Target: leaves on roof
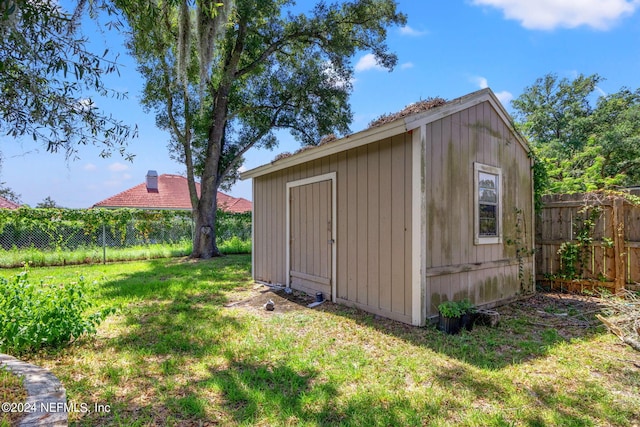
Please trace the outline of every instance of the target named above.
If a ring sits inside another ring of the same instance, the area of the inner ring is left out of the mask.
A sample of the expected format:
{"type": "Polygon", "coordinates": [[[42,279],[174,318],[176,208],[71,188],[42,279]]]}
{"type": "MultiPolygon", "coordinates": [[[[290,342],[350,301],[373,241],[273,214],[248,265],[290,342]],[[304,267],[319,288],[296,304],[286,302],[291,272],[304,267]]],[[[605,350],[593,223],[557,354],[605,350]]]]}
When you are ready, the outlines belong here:
{"type": "Polygon", "coordinates": [[[291,157],[293,154],[289,152],[282,152],[275,156],[273,160],[272,159],[272,163],[285,158],[291,157]]]}
{"type": "Polygon", "coordinates": [[[307,145],[303,146],[297,150],[293,153],[287,152],[283,152],[275,156],[275,157],[272,161],[272,163],[282,159],[287,158],[299,153],[306,151],[310,149],[330,143],[339,139],[334,133],[323,136],[317,145],[307,145]]]}
{"type": "Polygon", "coordinates": [[[338,139],[336,135],[332,133],[322,137],[318,145],[321,146],[328,143],[332,142],[338,139]]]}
{"type": "MultiPolygon", "coordinates": [[[[444,98],[438,97],[431,97],[406,106],[402,111],[383,115],[369,123],[369,128],[380,126],[410,115],[421,113],[440,106],[448,102],[444,98]]],[[[293,153],[285,152],[278,154],[272,161],[272,163],[282,159],[290,157],[299,153],[315,147],[315,145],[307,145],[302,147],[293,153]]],[[[330,134],[322,137],[317,146],[320,146],[338,140],[337,136],[334,134],[330,134]]]]}
{"type": "Polygon", "coordinates": [[[422,100],[407,106],[402,110],[398,112],[383,115],[369,123],[369,128],[377,127],[407,116],[423,112],[441,106],[447,102],[444,98],[438,97],[431,97],[424,100],[422,100]]]}

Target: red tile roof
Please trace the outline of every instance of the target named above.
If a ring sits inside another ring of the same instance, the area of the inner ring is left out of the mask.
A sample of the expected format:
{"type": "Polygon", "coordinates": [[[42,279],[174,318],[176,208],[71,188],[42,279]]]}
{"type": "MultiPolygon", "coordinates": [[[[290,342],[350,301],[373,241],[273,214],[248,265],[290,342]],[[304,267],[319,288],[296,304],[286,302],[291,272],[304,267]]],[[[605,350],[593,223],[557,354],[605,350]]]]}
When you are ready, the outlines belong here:
{"type": "MultiPolygon", "coordinates": [[[[187,179],[181,175],[163,174],[157,177],[158,182],[157,190],[147,188],[146,182],[142,183],[93,205],[96,208],[127,208],[152,209],[191,210],[191,203],[188,188],[187,179]]],[[[243,198],[235,198],[218,191],[217,202],[219,208],[228,212],[239,213],[251,211],[253,203],[243,198]]],[[[200,195],[200,184],[196,182],[196,192],[200,195]]]]}
{"type": "Polygon", "coordinates": [[[0,197],[0,208],[5,209],[16,209],[20,207],[21,206],[13,202],[2,197],[0,197]]]}

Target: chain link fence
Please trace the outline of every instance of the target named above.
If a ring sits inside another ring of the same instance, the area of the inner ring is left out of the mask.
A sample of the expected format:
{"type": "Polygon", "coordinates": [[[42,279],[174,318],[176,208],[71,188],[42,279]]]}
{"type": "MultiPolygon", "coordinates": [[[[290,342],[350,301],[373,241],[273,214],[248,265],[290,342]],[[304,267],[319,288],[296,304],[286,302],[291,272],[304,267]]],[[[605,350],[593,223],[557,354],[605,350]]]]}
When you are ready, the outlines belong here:
{"type": "Polygon", "coordinates": [[[40,264],[36,259],[44,259],[49,254],[56,254],[58,260],[49,262],[55,264],[63,263],[106,262],[110,260],[119,260],[134,259],[148,256],[148,249],[154,245],[158,247],[173,248],[172,255],[187,255],[194,230],[191,218],[177,217],[168,221],[143,221],[133,219],[125,224],[111,224],[106,222],[101,225],[89,224],[83,221],[67,221],[63,220],[35,222],[31,221],[5,224],[0,235],[0,266],[15,266],[23,261],[32,264],[40,264]],[[137,255],[132,248],[147,248],[145,252],[137,255]],[[178,245],[185,249],[177,250],[178,245]],[[34,258],[34,254],[40,255],[34,258]]]}
{"type": "Polygon", "coordinates": [[[191,219],[183,218],[177,218],[169,222],[163,221],[144,221],[144,226],[140,227],[141,221],[132,220],[123,228],[106,223],[99,227],[86,227],[82,221],[62,221],[53,224],[49,223],[31,224],[21,226],[21,224],[9,224],[5,226],[0,234],[0,247],[5,250],[22,249],[33,249],[45,251],[58,250],[74,250],[91,247],[110,248],[123,248],[135,246],[154,244],[170,244],[191,240],[193,232],[193,223],[191,219]]]}
{"type": "MultiPolygon", "coordinates": [[[[102,260],[106,261],[110,251],[141,247],[181,245],[188,254],[193,237],[194,224],[190,215],[183,212],[160,212],[104,211],[100,213],[77,210],[54,210],[22,209],[18,212],[3,212],[0,216],[0,257],[4,253],[25,251],[46,253],[53,252],[90,253],[94,259],[97,253],[102,254],[102,260]]],[[[219,211],[217,219],[217,243],[221,243],[235,237],[245,241],[251,238],[251,214],[235,214],[219,211]]]]}

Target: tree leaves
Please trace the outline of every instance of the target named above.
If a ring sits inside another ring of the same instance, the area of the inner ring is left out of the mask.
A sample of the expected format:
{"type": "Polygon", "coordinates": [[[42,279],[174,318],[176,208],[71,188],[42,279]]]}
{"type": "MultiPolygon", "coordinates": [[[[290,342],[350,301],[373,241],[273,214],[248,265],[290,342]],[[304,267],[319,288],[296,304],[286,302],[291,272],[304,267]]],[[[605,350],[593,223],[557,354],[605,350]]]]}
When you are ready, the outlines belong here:
{"type": "Polygon", "coordinates": [[[388,27],[406,23],[405,16],[397,12],[394,0],[357,0],[328,4],[320,1],[309,14],[295,14],[292,0],[238,0],[222,3],[198,0],[196,10],[189,8],[189,16],[197,22],[198,43],[185,39],[187,25],[186,0],[162,3],[171,10],[152,5],[147,7],[127,0],[121,0],[116,3],[121,7],[132,30],[129,45],[146,80],[142,103],[155,112],[157,125],[171,134],[171,147],[175,157],[184,162],[190,183],[200,174],[202,190],[199,201],[193,189],[192,196],[197,221],[194,242],[194,255],[208,257],[216,253],[215,240],[209,232],[203,245],[198,244],[201,230],[215,230],[215,195],[218,188],[235,181],[244,154],[253,147],[273,148],[277,143],[275,132],[282,129],[288,130],[305,145],[316,145],[325,134],[347,134],[352,116],[348,101],[353,75],[352,56],[359,51],[371,51],[383,67],[392,68],[398,59],[388,49],[385,42],[388,27]],[[187,85],[183,82],[184,73],[186,69],[187,85]]]}
{"type": "Polygon", "coordinates": [[[542,170],[547,169],[549,180],[545,191],[556,192],[576,192],[640,184],[640,90],[631,91],[625,88],[614,94],[597,96],[597,84],[604,79],[597,75],[586,76],[580,75],[573,80],[559,79],[556,75],[550,74],[539,79],[512,103],[520,122],[519,127],[532,143],[537,154],[537,162],[544,163],[545,167],[538,167],[538,173],[542,176],[542,170]]]}
{"type": "Polygon", "coordinates": [[[109,152],[124,146],[137,135],[137,129],[127,125],[95,108],[78,108],[79,101],[95,95],[121,97],[125,95],[107,89],[102,82],[104,75],[118,71],[115,62],[107,58],[108,48],[101,57],[85,49],[87,39],[78,34],[77,21],[81,15],[79,8],[73,16],[68,14],[55,2],[37,2],[18,0],[14,2],[3,2],[0,10],[5,9],[0,21],[0,30],[3,40],[0,44],[0,60],[2,77],[0,85],[4,100],[0,105],[0,132],[15,138],[29,134],[34,141],[40,142],[51,152],[63,151],[69,157],[75,155],[77,144],[94,144],[104,146],[109,152]],[[10,3],[15,9],[5,8],[10,3]]]}

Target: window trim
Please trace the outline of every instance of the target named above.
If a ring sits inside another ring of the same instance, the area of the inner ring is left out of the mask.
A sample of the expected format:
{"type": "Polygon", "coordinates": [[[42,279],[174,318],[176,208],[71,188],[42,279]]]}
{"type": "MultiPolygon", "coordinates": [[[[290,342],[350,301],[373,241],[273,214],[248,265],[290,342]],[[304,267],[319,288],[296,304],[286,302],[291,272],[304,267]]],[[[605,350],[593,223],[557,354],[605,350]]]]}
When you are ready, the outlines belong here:
{"type": "Polygon", "coordinates": [[[474,162],[474,245],[493,244],[502,244],[502,173],[500,168],[474,162]],[[480,236],[480,218],[479,181],[479,173],[481,172],[498,176],[497,177],[497,210],[496,214],[497,222],[497,236],[480,236]]]}

